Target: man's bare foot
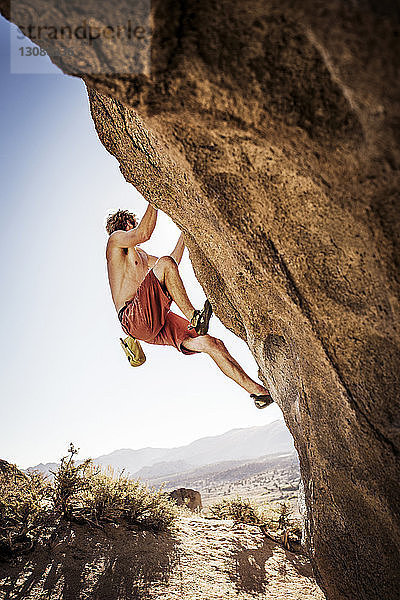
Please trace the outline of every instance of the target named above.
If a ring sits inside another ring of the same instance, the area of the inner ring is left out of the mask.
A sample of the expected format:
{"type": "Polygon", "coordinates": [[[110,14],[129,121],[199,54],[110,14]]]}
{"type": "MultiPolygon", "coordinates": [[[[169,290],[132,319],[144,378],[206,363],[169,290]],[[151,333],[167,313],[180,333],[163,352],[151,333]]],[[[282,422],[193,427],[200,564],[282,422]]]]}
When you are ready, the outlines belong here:
{"type": "Polygon", "coordinates": [[[255,395],[260,395],[267,394],[269,393],[268,389],[263,386],[259,384],[254,382],[254,389],[250,392],[255,395]]]}

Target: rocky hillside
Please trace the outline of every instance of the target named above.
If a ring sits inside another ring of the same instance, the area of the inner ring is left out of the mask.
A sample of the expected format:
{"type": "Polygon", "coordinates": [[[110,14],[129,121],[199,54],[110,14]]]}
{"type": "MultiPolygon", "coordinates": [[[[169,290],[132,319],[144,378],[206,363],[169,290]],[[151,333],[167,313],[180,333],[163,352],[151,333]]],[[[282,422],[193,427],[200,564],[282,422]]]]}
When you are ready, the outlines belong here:
{"type": "Polygon", "coordinates": [[[224,498],[238,496],[254,499],[259,503],[283,501],[290,500],[295,509],[297,508],[298,492],[300,477],[300,472],[297,454],[295,453],[266,456],[250,461],[226,461],[209,465],[181,473],[177,473],[162,477],[144,479],[148,484],[156,486],[164,484],[166,491],[181,487],[192,488],[201,492],[204,507],[224,498]]]}
{"type": "Polygon", "coordinates": [[[107,526],[104,531],[77,525],[66,526],[52,549],[38,548],[34,553],[20,559],[13,564],[0,564],[0,600],[38,600],[45,597],[49,600],[80,600],[91,598],[98,600],[129,600],[136,599],[157,600],[256,600],[289,598],[293,600],[323,600],[324,596],[313,578],[310,564],[306,558],[284,550],[263,536],[258,528],[229,521],[210,520],[199,517],[182,517],[175,534],[134,533],[120,527],[107,526]]]}
{"type": "MultiPolygon", "coordinates": [[[[398,3],[389,1],[305,0],[297,4],[287,0],[251,0],[245,4],[226,0],[215,2],[154,0],[148,23],[145,14],[142,33],[151,33],[148,47],[142,43],[135,61],[132,53],[133,44],[99,35],[95,44],[46,35],[39,42],[64,72],[81,76],[87,84],[92,116],[101,142],[118,160],[122,175],[156,206],[167,213],[183,231],[195,272],[221,321],[247,343],[260,367],[260,374],[283,411],[299,455],[307,507],[307,537],[315,573],[330,600],[393,600],[400,589],[400,559],[399,296],[400,80],[398,76],[400,48],[398,3]]],[[[10,15],[9,2],[1,0],[2,13],[25,28],[37,18],[46,27],[54,22],[80,24],[84,18],[106,25],[124,22],[134,6],[126,0],[108,3],[90,1],[51,4],[50,0],[21,0],[10,15]]]]}
{"type": "MultiPolygon", "coordinates": [[[[221,435],[205,437],[184,446],[173,448],[160,448],[120,449],[108,454],[94,458],[93,462],[104,467],[110,466],[117,471],[123,470],[138,478],[145,479],[151,479],[162,478],[168,475],[185,472],[196,467],[229,460],[241,460],[256,459],[265,455],[280,453],[290,453],[294,451],[293,439],[283,420],[277,420],[266,425],[231,430],[221,435]]],[[[57,463],[43,463],[31,468],[47,474],[56,467],[57,463]]]]}

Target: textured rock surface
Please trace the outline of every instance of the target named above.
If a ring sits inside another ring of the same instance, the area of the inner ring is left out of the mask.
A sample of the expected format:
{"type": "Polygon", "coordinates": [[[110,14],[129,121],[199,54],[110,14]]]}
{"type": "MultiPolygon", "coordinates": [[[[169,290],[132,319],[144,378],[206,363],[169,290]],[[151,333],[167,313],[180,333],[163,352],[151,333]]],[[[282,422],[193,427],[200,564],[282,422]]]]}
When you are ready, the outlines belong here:
{"type": "MultiPolygon", "coordinates": [[[[315,573],[329,599],[395,599],[400,585],[399,560],[400,529],[399,468],[399,163],[399,16],[391,2],[303,2],[301,8],[289,2],[264,2],[260,0],[241,5],[233,2],[154,2],[151,76],[85,75],[93,118],[102,143],[119,161],[122,174],[151,202],[170,215],[184,233],[196,274],[224,325],[246,340],[260,368],[260,374],[283,411],[299,453],[308,514],[307,535],[315,573]]],[[[48,40],[43,46],[52,54],[57,46],[48,40]]],[[[53,58],[68,73],[72,65],[53,58]]],[[[76,71],[79,60],[76,56],[69,59],[76,71]]]]}

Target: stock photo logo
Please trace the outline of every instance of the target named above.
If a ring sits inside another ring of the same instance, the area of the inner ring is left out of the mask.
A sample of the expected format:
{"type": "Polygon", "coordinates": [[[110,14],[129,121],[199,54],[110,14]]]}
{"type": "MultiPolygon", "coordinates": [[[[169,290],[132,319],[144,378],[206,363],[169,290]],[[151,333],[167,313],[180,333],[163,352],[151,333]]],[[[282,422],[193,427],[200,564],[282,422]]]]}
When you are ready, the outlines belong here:
{"type": "Polygon", "coordinates": [[[58,72],[52,61],[61,67],[64,72],[75,75],[92,74],[149,74],[150,70],[151,24],[150,19],[150,0],[139,0],[131,3],[123,2],[113,5],[113,10],[104,2],[81,4],[72,1],[67,6],[54,0],[48,0],[41,5],[40,10],[27,3],[11,3],[11,19],[15,25],[11,26],[10,43],[10,73],[49,73],[58,72]]]}

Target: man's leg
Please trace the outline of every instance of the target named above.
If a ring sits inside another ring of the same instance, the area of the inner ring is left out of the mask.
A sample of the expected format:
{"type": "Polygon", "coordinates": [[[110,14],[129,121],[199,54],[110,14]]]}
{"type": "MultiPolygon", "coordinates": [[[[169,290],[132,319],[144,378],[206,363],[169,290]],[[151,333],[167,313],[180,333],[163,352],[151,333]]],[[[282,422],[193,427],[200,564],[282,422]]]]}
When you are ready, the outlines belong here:
{"type": "Polygon", "coordinates": [[[232,379],[250,394],[267,394],[268,390],[250,378],[238,363],[229,353],[222,341],[209,335],[206,335],[195,338],[188,338],[183,341],[183,346],[189,350],[194,350],[206,353],[212,358],[224,374],[232,379]]]}
{"type": "Polygon", "coordinates": [[[159,259],[153,268],[153,272],[162,285],[165,285],[171,297],[189,321],[191,320],[195,309],[194,308],[189,299],[180,276],[177,264],[173,258],[169,256],[164,256],[159,259]]]}

